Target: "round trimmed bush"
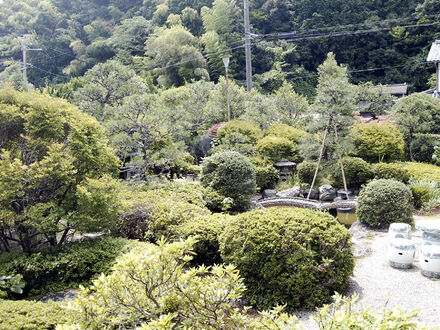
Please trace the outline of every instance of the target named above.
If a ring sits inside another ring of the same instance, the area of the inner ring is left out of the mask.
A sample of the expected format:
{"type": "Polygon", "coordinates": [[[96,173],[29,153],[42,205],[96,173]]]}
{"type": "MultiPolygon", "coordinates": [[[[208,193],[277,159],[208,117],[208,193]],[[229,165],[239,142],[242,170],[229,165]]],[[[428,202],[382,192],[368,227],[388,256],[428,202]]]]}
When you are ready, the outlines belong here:
{"type": "Polygon", "coordinates": [[[251,197],[255,194],[256,188],[256,178],[254,166],[249,159],[237,152],[233,151],[226,151],[217,153],[205,159],[202,164],[202,175],[201,180],[204,185],[212,188],[222,195],[233,199],[232,210],[246,210],[249,206],[251,197]]]}
{"type": "MultiPolygon", "coordinates": [[[[304,161],[297,165],[297,172],[299,180],[303,183],[306,183],[311,184],[315,173],[317,164],[316,162],[308,161],[304,161]]],[[[317,181],[318,180],[319,181],[320,174],[322,174],[322,169],[320,166],[318,173],[317,181]]]]}
{"type": "Polygon", "coordinates": [[[279,161],[284,158],[291,159],[294,155],[295,151],[295,147],[293,142],[289,141],[287,138],[274,136],[266,136],[257,142],[257,151],[265,158],[274,163],[279,161]]]}
{"type": "Polygon", "coordinates": [[[403,135],[395,126],[388,124],[358,124],[352,129],[352,134],[356,148],[356,155],[369,162],[389,162],[403,159],[404,153],[404,139],[403,135]]]}
{"type": "Polygon", "coordinates": [[[391,163],[381,163],[374,165],[373,169],[375,178],[376,179],[390,179],[403,182],[405,184],[409,182],[410,178],[410,173],[408,169],[404,168],[401,164],[391,163]]]}
{"type": "Polygon", "coordinates": [[[357,200],[358,204],[356,212],[359,221],[373,228],[386,228],[389,224],[398,222],[411,223],[413,219],[413,198],[410,188],[401,182],[393,180],[382,179],[372,181],[361,191],[357,200]]]}
{"type": "Polygon", "coordinates": [[[341,291],[346,287],[348,279],[354,269],[354,260],[351,248],[350,232],[328,213],[297,208],[271,208],[241,214],[236,216],[228,222],[219,238],[222,258],[227,263],[234,264],[239,270],[247,289],[245,295],[250,302],[260,308],[268,308],[285,304],[290,309],[302,306],[309,308],[328,302],[335,291],[341,291]]]}
{"type": "MultiPolygon", "coordinates": [[[[371,165],[362,159],[357,157],[343,157],[344,172],[348,188],[351,189],[359,189],[363,185],[370,181],[373,177],[373,173],[371,170],[371,165]]],[[[339,163],[334,166],[333,173],[333,182],[334,186],[339,187],[343,187],[343,182],[341,169],[339,163]]]]}
{"type": "Polygon", "coordinates": [[[260,128],[257,124],[250,122],[238,120],[232,120],[232,121],[225,123],[218,128],[217,133],[217,138],[225,144],[232,136],[239,136],[243,139],[242,143],[246,143],[255,144],[262,136],[262,132],[260,128]]]}

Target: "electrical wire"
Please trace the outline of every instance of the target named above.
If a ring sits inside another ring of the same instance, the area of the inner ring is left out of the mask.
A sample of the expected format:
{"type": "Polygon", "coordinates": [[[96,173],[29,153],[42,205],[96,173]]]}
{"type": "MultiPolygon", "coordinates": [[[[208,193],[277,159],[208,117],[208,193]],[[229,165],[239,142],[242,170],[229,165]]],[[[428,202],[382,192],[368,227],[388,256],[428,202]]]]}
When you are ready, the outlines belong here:
{"type": "Polygon", "coordinates": [[[57,74],[38,67],[30,63],[27,63],[27,64],[29,67],[34,68],[38,70],[49,74],[54,76],[61,77],[67,79],[65,78],[69,78],[69,76],[57,74]]]}

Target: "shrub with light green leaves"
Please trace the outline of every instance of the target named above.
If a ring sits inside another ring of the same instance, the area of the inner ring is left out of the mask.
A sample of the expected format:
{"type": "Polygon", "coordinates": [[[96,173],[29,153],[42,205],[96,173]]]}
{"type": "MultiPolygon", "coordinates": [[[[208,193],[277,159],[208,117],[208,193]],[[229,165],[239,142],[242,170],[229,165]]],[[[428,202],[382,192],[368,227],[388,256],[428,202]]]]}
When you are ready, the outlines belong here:
{"type": "Polygon", "coordinates": [[[213,155],[205,159],[202,164],[202,175],[201,180],[204,185],[213,189],[222,195],[233,199],[232,210],[245,210],[249,207],[250,199],[256,191],[256,183],[255,170],[253,165],[248,158],[235,151],[225,151],[213,155]]]}
{"type": "Polygon", "coordinates": [[[408,186],[399,181],[391,180],[381,179],[372,181],[362,189],[357,200],[358,206],[356,210],[356,214],[359,221],[373,228],[386,228],[389,224],[399,222],[408,223],[412,223],[413,217],[413,199],[411,191],[408,186]]]}
{"type": "Polygon", "coordinates": [[[21,274],[26,285],[23,289],[24,296],[31,295],[44,294],[49,292],[60,291],[67,288],[76,287],[81,284],[86,285],[90,284],[92,279],[102,273],[108,273],[114,262],[117,256],[127,251],[134,243],[122,238],[118,238],[102,237],[104,238],[89,239],[68,244],[63,250],[47,249],[35,254],[29,255],[17,252],[4,253],[0,254],[0,275],[17,274],[21,274]]]}
{"type": "Polygon", "coordinates": [[[328,302],[335,291],[341,291],[346,287],[348,279],[354,269],[354,260],[351,248],[351,240],[349,231],[333,217],[327,213],[298,208],[271,208],[262,210],[244,213],[236,216],[227,223],[220,236],[220,249],[223,260],[227,263],[235,265],[243,277],[246,288],[245,297],[254,305],[265,308],[271,307],[281,304],[286,305],[290,309],[302,306],[309,308],[328,302]]]}
{"type": "Polygon", "coordinates": [[[431,164],[415,162],[405,162],[400,164],[404,167],[410,172],[410,178],[414,178],[419,180],[424,179],[435,181],[440,184],[440,166],[435,165],[431,164]]]}
{"type": "Polygon", "coordinates": [[[257,124],[250,122],[238,120],[233,120],[224,124],[217,130],[217,137],[213,151],[216,152],[227,150],[233,150],[246,155],[250,155],[254,154],[256,150],[255,146],[258,140],[262,137],[263,133],[257,124]]]}
{"type": "Polygon", "coordinates": [[[56,325],[66,323],[69,319],[70,312],[63,307],[64,302],[51,302],[47,303],[31,301],[20,301],[0,300],[0,329],[55,329],[56,325]]]}
{"type": "Polygon", "coordinates": [[[379,164],[374,164],[373,169],[375,179],[390,179],[403,182],[405,184],[409,182],[410,178],[410,174],[409,170],[404,167],[399,163],[377,163],[379,164]]]}
{"type": "MultiPolygon", "coordinates": [[[[369,164],[361,158],[355,157],[343,157],[342,162],[343,160],[344,172],[348,188],[351,189],[359,189],[363,185],[367,183],[372,179],[374,175],[371,169],[371,165],[369,164]]],[[[334,186],[339,187],[343,187],[342,172],[339,163],[334,165],[333,172],[333,182],[334,186]]]]}
{"type": "Polygon", "coordinates": [[[287,159],[292,160],[295,156],[295,152],[294,143],[287,139],[283,137],[271,136],[270,135],[263,138],[257,142],[257,150],[261,156],[269,160],[270,162],[275,163],[283,159],[287,159]]]}
{"type": "Polygon", "coordinates": [[[403,135],[395,126],[388,124],[377,124],[357,124],[352,130],[351,134],[353,138],[356,149],[356,155],[368,162],[389,162],[401,160],[404,155],[404,139],[403,135]]]}
{"type": "Polygon", "coordinates": [[[270,126],[264,131],[264,136],[274,136],[286,138],[290,141],[294,143],[295,145],[299,143],[303,137],[307,136],[308,133],[300,129],[284,124],[274,124],[270,126]]]}

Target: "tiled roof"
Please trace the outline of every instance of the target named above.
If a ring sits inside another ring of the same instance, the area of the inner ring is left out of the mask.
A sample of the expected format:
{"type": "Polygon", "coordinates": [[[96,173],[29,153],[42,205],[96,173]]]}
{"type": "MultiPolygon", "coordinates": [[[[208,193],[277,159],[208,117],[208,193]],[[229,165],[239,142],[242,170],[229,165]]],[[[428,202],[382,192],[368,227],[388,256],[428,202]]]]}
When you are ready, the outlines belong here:
{"type": "Polygon", "coordinates": [[[427,62],[440,62],[440,40],[436,40],[432,45],[429,53],[427,58],[427,62]]]}
{"type": "Polygon", "coordinates": [[[408,84],[406,83],[403,83],[399,84],[385,85],[391,95],[406,95],[408,90],[408,84]]]}

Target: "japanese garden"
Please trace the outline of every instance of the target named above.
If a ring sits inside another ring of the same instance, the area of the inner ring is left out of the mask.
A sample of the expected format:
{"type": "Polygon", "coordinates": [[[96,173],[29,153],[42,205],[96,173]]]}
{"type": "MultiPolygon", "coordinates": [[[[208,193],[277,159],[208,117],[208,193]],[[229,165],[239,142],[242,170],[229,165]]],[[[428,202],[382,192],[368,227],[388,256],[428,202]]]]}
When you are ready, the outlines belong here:
{"type": "Polygon", "coordinates": [[[440,61],[440,2],[436,0],[393,1],[289,0],[130,0],[0,0],[0,329],[434,329],[440,326],[440,61]]]}

